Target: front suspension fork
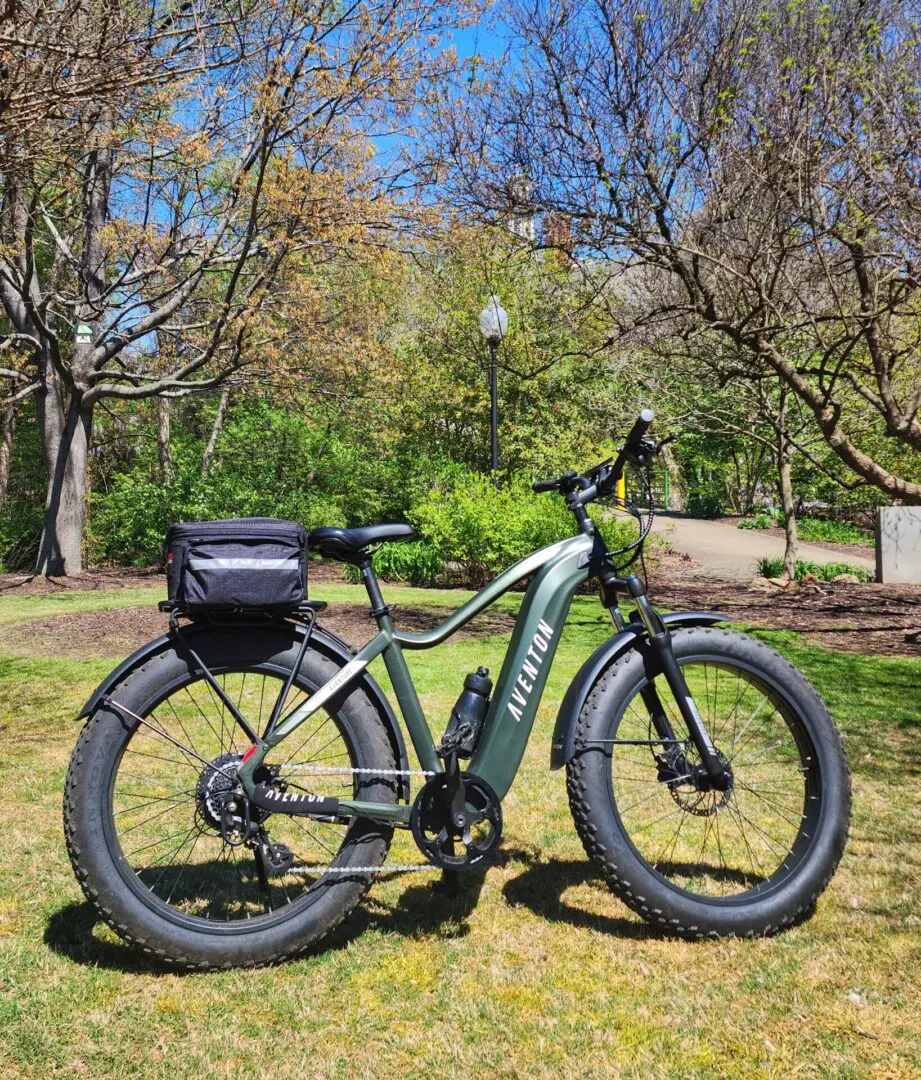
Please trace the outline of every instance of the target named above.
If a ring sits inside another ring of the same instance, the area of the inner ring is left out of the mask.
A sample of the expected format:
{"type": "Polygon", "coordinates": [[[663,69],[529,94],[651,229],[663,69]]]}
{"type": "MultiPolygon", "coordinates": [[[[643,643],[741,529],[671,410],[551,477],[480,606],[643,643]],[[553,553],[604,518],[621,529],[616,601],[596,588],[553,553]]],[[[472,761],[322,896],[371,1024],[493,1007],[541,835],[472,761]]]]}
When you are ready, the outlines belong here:
{"type": "MultiPolygon", "coordinates": [[[[702,718],[673,651],[670,632],[650,603],[642,582],[637,576],[630,576],[624,582],[634,602],[659,667],[673,695],[692,741],[699,754],[713,788],[724,790],[728,781],[726,770],[707,731],[702,718]]],[[[654,685],[651,681],[641,694],[657,733],[664,740],[675,740],[676,736],[654,685]]]]}

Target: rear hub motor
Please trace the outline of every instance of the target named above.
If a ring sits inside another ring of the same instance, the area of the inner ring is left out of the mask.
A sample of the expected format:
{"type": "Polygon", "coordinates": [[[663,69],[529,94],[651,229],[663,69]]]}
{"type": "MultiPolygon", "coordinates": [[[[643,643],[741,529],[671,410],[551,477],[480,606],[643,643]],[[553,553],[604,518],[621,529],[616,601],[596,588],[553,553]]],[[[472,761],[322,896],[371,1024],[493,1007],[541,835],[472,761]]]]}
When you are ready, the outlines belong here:
{"type": "Polygon", "coordinates": [[[220,832],[222,819],[227,804],[238,787],[236,777],[242,758],[241,754],[234,752],[228,752],[217,757],[203,768],[197,783],[195,793],[197,809],[202,820],[211,829],[220,832]]]}

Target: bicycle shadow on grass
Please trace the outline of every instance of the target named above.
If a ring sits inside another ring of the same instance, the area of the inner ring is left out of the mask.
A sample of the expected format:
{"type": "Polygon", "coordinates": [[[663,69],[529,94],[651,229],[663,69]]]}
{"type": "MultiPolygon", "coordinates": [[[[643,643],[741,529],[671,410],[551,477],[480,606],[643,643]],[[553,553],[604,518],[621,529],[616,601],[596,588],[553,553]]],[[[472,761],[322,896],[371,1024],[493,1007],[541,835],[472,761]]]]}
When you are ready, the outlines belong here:
{"type": "Polygon", "coordinates": [[[564,895],[571,889],[586,885],[594,886],[603,892],[607,900],[611,895],[602,878],[587,860],[553,860],[546,862],[535,862],[505,884],[503,890],[506,901],[513,906],[526,908],[534,914],[549,921],[567,923],[572,926],[626,939],[662,939],[670,936],[658,928],[628,915],[612,915],[591,910],[564,895]]]}
{"type": "MultiPolygon", "coordinates": [[[[351,914],[315,948],[304,952],[303,959],[344,948],[366,932],[375,930],[415,938],[438,936],[445,938],[463,938],[469,931],[468,918],[477,906],[488,869],[514,862],[534,863],[534,853],[515,848],[502,849],[487,865],[460,873],[452,883],[433,873],[425,883],[411,884],[401,892],[395,903],[381,901],[371,892],[351,914]]],[[[193,974],[148,956],[139,949],[117,940],[101,939],[95,932],[101,921],[94,907],[88,902],[68,904],[52,915],[46,924],[44,941],[53,951],[77,963],[134,974],[193,974]]],[[[381,881],[393,880],[399,874],[382,874],[381,881]]]]}
{"type": "MultiPolygon", "coordinates": [[[[392,904],[375,898],[373,891],[357,909],[318,946],[302,955],[304,959],[345,948],[365,933],[374,930],[416,939],[435,937],[461,939],[469,933],[469,917],[477,907],[488,871],[511,866],[524,868],[502,885],[504,900],[514,907],[524,907],[540,918],[627,939],[656,939],[668,936],[656,928],[632,917],[597,913],[564,894],[578,886],[593,885],[607,893],[607,888],[590,863],[580,860],[540,860],[535,852],[518,848],[502,848],[488,865],[458,874],[455,884],[438,880],[409,884],[392,904]]],[[[101,938],[94,932],[101,921],[91,903],[70,903],[51,916],[45,928],[44,942],[55,952],[76,963],[133,974],[193,974],[163,963],[120,941],[101,938]]],[[[393,879],[397,875],[385,875],[384,880],[393,879]]]]}

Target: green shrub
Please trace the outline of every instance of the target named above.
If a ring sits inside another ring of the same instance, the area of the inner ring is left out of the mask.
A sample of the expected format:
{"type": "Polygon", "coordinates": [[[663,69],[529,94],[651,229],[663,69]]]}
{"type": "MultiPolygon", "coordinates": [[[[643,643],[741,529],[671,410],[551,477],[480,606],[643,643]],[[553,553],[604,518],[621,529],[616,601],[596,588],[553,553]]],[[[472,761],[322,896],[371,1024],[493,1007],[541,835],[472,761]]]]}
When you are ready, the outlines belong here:
{"type": "Polygon", "coordinates": [[[833,543],[852,544],[866,544],[872,542],[872,533],[845,521],[834,521],[805,517],[798,522],[799,536],[803,541],[821,541],[833,543]]]}
{"type": "MultiPolygon", "coordinates": [[[[552,494],[535,495],[531,490],[529,480],[522,475],[498,484],[485,475],[469,472],[456,476],[452,484],[433,491],[409,510],[408,516],[424,540],[431,544],[445,563],[456,562],[462,564],[472,582],[484,582],[537,549],[576,534],[575,520],[560,497],[552,494]]],[[[634,523],[597,514],[596,520],[611,549],[622,547],[637,534],[634,523]]]]}
{"type": "MultiPolygon", "coordinates": [[[[388,581],[403,582],[420,586],[431,586],[444,574],[445,568],[444,563],[437,549],[432,544],[425,541],[385,543],[374,556],[374,568],[379,577],[388,581]]],[[[361,580],[358,568],[348,564],[345,568],[345,577],[355,584],[361,580]]]]}
{"type": "Polygon", "coordinates": [[[687,512],[690,517],[714,520],[724,516],[723,498],[718,494],[705,492],[695,492],[690,495],[687,502],[687,512]]]}
{"type": "Polygon", "coordinates": [[[739,521],[737,526],[739,529],[752,530],[761,530],[774,527],[775,523],[774,519],[766,513],[760,513],[754,518],[744,518],[739,521]]]}
{"type": "MultiPolygon", "coordinates": [[[[828,563],[824,565],[797,559],[795,576],[797,580],[801,580],[810,575],[822,581],[831,581],[834,577],[846,573],[855,575],[862,583],[872,580],[872,575],[862,568],[839,562],[828,563]]],[[[768,578],[775,578],[784,575],[784,561],[782,557],[763,556],[758,560],[757,568],[760,576],[768,578]]]]}

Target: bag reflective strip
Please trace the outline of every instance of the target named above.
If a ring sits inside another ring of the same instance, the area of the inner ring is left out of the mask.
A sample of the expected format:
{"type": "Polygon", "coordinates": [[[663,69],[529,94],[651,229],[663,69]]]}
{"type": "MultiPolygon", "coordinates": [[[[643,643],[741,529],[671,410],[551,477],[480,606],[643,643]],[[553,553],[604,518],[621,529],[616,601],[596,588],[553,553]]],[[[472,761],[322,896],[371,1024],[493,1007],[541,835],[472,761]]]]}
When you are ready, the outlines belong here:
{"type": "Polygon", "coordinates": [[[295,557],[286,559],[227,558],[191,558],[188,564],[190,569],[195,570],[221,569],[236,570],[299,570],[299,559],[295,557]]]}

